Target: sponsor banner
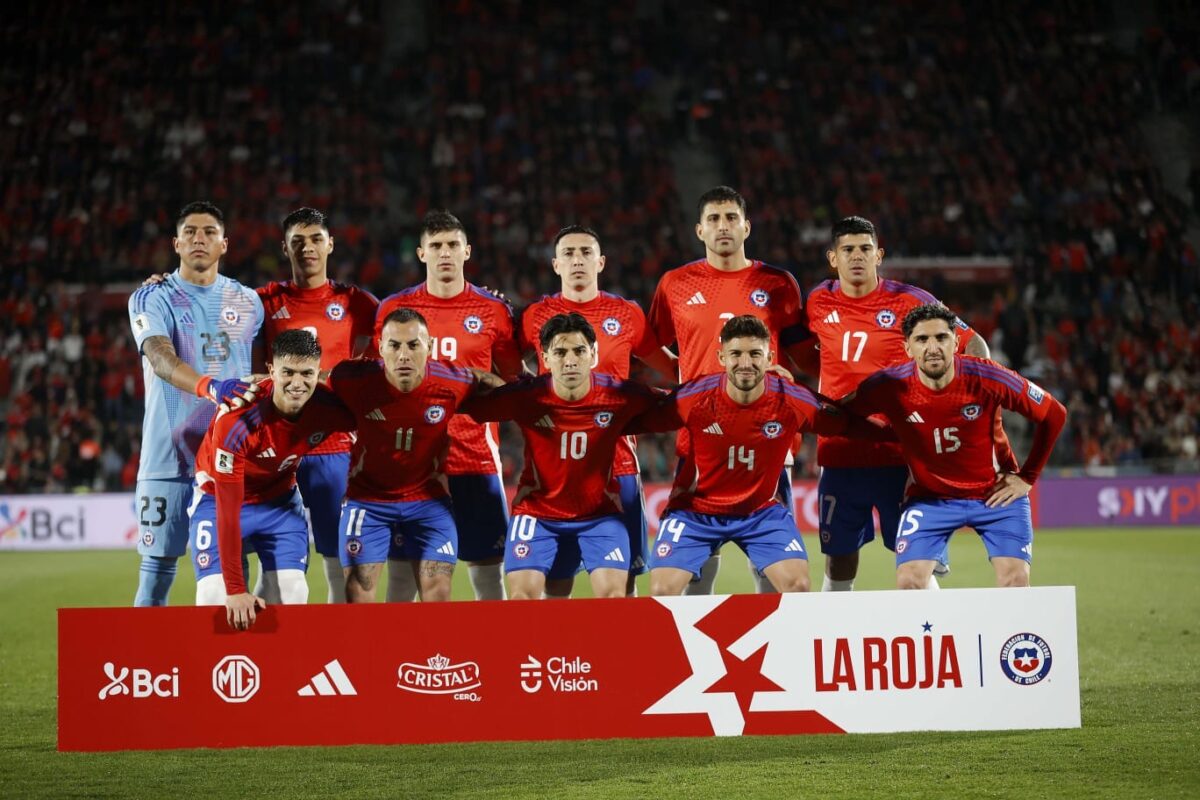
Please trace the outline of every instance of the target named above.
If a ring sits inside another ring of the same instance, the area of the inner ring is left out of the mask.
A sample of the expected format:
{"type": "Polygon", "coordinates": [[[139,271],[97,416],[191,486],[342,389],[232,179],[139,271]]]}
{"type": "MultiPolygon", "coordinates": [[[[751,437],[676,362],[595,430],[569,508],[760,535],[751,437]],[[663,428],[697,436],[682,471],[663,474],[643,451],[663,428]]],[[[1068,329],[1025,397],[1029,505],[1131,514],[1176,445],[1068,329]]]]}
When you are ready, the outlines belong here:
{"type": "Polygon", "coordinates": [[[580,600],[268,607],[248,633],[229,630],[223,608],[66,609],[59,610],[59,750],[102,750],[291,745],[337,745],[468,741],[1057,728],[1081,725],[1074,588],[1040,588],[580,600]]]}
{"type": "Polygon", "coordinates": [[[0,495],[0,550],[48,550],[135,547],[138,531],[134,494],[81,494],[77,495],[0,495]]]}
{"type": "Polygon", "coordinates": [[[1039,481],[1035,492],[1041,499],[1034,520],[1036,525],[1047,528],[1081,526],[1200,526],[1200,476],[1153,476],[1118,478],[1086,478],[1066,479],[1044,478],[1039,481]]]}

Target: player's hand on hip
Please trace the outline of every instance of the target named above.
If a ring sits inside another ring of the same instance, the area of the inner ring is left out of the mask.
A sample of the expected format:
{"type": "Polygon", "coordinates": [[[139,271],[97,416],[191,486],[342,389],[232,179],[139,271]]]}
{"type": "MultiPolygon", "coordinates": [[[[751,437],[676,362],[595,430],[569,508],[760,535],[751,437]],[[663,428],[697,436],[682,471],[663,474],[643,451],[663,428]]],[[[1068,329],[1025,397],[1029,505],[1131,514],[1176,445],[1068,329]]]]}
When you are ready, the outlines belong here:
{"type": "Polygon", "coordinates": [[[265,610],[266,604],[262,598],[249,593],[242,593],[227,597],[226,604],[228,625],[236,630],[248,630],[256,619],[256,610],[265,610]]]}
{"type": "Polygon", "coordinates": [[[1014,473],[997,473],[997,479],[985,504],[989,507],[1006,507],[1016,500],[1027,496],[1033,487],[1014,473]]]}

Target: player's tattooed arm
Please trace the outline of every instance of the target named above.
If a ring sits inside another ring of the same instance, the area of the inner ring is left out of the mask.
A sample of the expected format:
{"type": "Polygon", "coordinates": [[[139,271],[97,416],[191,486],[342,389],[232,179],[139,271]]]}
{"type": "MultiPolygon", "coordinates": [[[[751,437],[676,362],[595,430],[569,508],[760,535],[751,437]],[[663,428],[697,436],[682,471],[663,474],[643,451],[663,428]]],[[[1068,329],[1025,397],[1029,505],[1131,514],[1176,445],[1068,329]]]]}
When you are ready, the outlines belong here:
{"type": "Polygon", "coordinates": [[[197,394],[197,387],[206,376],[202,376],[179,357],[170,339],[165,336],[150,336],[142,344],[142,352],[150,364],[156,376],[181,390],[197,394]]]}
{"type": "Polygon", "coordinates": [[[990,358],[990,350],[986,342],[978,332],[974,332],[972,337],[968,342],[964,350],[964,354],[983,358],[990,358]]]}

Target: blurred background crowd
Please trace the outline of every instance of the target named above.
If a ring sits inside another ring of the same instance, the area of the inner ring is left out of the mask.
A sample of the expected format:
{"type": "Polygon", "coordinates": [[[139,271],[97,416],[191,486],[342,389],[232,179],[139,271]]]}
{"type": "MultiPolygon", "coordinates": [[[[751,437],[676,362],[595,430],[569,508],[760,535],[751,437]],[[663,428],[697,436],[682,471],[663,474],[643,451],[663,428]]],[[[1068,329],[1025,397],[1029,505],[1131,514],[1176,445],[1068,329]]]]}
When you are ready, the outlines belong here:
{"type": "MultiPolygon", "coordinates": [[[[850,12],[830,1],[788,8],[700,2],[313,2],[232,2],[158,6],[115,0],[80,13],[64,2],[45,2],[0,19],[0,242],[7,254],[0,278],[0,493],[129,489],[137,472],[143,377],[124,308],[127,295],[147,274],[175,268],[170,241],[175,210],[192,199],[211,199],[225,210],[230,247],[222,271],[253,287],[288,275],[278,223],[296,206],[327,210],[336,242],[330,274],[385,295],[425,277],[414,253],[418,220],[430,208],[446,207],[465,221],[473,248],[467,279],[503,291],[517,308],[558,286],[549,262],[554,231],[575,221],[598,229],[608,261],[601,287],[648,304],[662,271],[704,255],[693,233],[695,197],[724,182],[745,194],[753,227],[747,254],[792,270],[806,290],[825,277],[829,225],[848,213],[867,216],[879,227],[885,276],[903,277],[936,293],[988,339],[995,358],[1039,382],[1066,403],[1071,415],[1052,462],[1062,469],[1196,470],[1200,429],[1200,45],[1200,14],[1188,4],[898,3],[850,12]]],[[[674,466],[669,443],[650,437],[641,445],[645,476],[665,480],[674,466]]],[[[810,445],[800,460],[802,474],[815,474],[810,445]]]]}

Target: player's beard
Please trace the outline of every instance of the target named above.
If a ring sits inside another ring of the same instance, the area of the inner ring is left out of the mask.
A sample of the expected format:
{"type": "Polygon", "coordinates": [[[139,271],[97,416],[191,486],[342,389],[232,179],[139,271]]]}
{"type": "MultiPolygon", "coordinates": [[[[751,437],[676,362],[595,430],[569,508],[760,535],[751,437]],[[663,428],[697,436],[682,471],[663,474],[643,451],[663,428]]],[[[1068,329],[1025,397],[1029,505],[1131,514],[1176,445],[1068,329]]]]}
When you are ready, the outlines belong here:
{"type": "Polygon", "coordinates": [[[943,358],[939,361],[935,361],[933,365],[929,365],[927,361],[923,358],[920,363],[920,368],[923,374],[932,380],[940,380],[947,372],[950,363],[948,359],[943,358]]]}

